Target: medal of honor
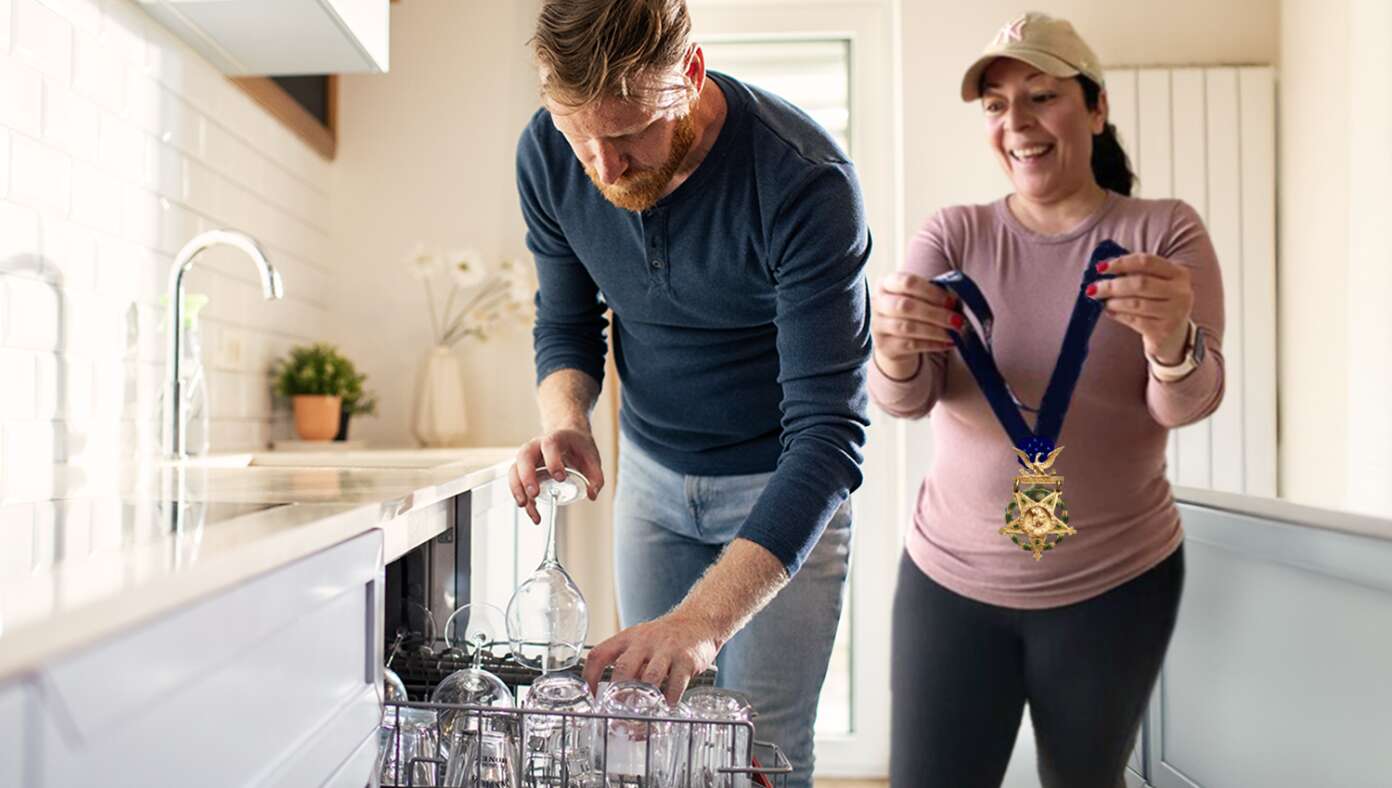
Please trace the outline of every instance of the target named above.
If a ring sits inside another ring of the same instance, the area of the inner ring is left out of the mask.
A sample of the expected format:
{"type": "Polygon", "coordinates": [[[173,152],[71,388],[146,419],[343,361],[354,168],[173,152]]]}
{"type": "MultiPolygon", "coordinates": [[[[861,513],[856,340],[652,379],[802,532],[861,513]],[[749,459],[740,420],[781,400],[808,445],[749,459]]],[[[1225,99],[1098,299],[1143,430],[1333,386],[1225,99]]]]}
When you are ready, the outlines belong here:
{"type": "Polygon", "coordinates": [[[1097,281],[1114,277],[1096,271],[1097,264],[1129,253],[1113,241],[1104,241],[1095,249],[1086,268],[1060,353],[1039,408],[1032,408],[1022,403],[1004,380],[994,359],[991,343],[993,316],[989,304],[973,281],[960,271],[952,271],[933,278],[933,282],[951,291],[976,323],[967,322],[960,330],[948,330],[956,346],[996,416],[1010,438],[1020,466],[1012,481],[1013,491],[1005,510],[1005,526],[998,531],[1038,561],[1067,537],[1079,533],[1069,525],[1070,514],[1063,498],[1063,476],[1053,473],[1053,466],[1063,448],[1055,445],[1087,354],[1090,336],[1102,312],[1102,304],[1086,296],[1087,287],[1097,281]],[[1033,430],[1027,425],[1021,411],[1034,412],[1037,417],[1033,430]]]}
{"type": "Polygon", "coordinates": [[[1046,457],[1038,455],[1032,458],[1023,451],[1014,449],[1023,466],[1013,480],[1013,498],[1006,508],[1006,526],[999,531],[1023,549],[1032,553],[1035,560],[1040,560],[1044,552],[1052,549],[1066,537],[1078,533],[1068,525],[1069,516],[1066,504],[1062,498],[1064,477],[1050,473],[1051,467],[1064,447],[1058,447],[1046,457]]]}

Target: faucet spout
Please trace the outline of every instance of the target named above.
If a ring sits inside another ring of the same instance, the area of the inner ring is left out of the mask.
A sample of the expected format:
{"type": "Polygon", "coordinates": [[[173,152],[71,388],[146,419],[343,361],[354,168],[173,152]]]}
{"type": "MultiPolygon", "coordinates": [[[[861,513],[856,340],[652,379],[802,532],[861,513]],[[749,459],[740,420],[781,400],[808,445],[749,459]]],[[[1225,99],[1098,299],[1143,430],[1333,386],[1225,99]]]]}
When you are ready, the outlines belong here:
{"type": "Polygon", "coordinates": [[[163,453],[166,459],[177,460],[186,458],[186,436],[183,429],[180,372],[182,346],[183,278],[199,254],[212,246],[225,245],[240,249],[253,261],[259,272],[265,300],[278,300],[283,298],[284,292],[283,280],[254,239],[238,230],[219,229],[197,234],[179,251],[169,274],[167,318],[166,324],[168,357],[166,363],[166,380],[163,419],[164,430],[163,453]]]}

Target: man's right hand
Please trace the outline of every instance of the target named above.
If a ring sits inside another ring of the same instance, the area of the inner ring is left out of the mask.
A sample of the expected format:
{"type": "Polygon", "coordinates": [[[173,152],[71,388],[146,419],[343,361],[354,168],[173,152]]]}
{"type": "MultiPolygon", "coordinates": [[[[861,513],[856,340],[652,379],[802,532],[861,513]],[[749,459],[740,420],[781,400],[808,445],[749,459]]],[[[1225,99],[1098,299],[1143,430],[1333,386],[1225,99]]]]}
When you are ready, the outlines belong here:
{"type": "Polygon", "coordinates": [[[954,346],[948,329],[957,329],[963,326],[963,316],[955,310],[955,298],[943,288],[920,276],[900,271],[882,277],[873,295],[872,331],[875,361],[882,371],[893,379],[908,379],[917,374],[921,353],[947,352],[954,346]]]}
{"type": "Polygon", "coordinates": [[[540,490],[537,468],[545,468],[553,479],[564,480],[567,465],[581,473],[590,481],[586,494],[593,501],[605,484],[599,454],[593,435],[586,429],[558,429],[527,442],[519,449],[516,461],[509,472],[509,485],[517,505],[525,510],[532,521],[539,524],[541,519],[535,503],[540,490]]]}

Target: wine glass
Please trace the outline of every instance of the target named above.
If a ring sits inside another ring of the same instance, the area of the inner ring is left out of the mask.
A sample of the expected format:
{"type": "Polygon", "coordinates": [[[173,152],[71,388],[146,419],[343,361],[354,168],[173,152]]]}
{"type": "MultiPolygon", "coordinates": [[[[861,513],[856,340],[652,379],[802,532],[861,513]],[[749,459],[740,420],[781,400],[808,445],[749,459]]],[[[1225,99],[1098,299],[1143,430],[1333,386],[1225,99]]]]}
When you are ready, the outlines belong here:
{"type": "Polygon", "coordinates": [[[390,668],[383,668],[384,683],[384,702],[389,703],[404,703],[408,701],[408,694],[404,683],[397,673],[390,668]]]}
{"type": "Polygon", "coordinates": [[[531,576],[518,587],[509,604],[507,612],[507,631],[514,657],[521,664],[546,673],[570,668],[577,664],[588,633],[588,609],[583,595],[556,557],[555,526],[558,508],[582,498],[590,483],[580,472],[567,468],[564,479],[557,480],[543,467],[536,471],[540,480],[537,499],[550,504],[545,508],[547,533],[545,552],[541,563],[531,576]]]}

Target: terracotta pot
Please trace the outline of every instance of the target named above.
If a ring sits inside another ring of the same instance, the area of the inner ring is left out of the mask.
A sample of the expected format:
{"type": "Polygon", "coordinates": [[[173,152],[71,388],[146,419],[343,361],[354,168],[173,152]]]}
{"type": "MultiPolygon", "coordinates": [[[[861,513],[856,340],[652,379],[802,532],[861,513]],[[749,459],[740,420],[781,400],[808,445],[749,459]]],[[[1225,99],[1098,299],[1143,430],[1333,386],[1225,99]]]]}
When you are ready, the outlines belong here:
{"type": "Polygon", "coordinates": [[[332,439],[338,431],[340,425],[341,397],[321,395],[297,395],[292,398],[296,432],[299,439],[306,441],[327,441],[332,439]]]}

